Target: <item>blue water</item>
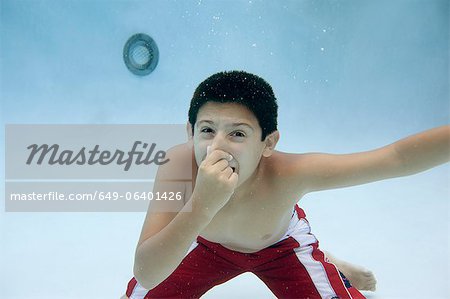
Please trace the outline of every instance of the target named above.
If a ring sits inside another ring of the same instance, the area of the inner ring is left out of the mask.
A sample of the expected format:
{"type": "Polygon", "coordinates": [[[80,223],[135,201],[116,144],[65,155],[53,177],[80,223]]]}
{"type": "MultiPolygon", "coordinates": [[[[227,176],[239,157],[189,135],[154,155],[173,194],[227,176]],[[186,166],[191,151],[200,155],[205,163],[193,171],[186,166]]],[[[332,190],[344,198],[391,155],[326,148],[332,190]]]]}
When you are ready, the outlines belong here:
{"type": "MultiPolygon", "coordinates": [[[[1,123],[186,123],[189,100],[198,83],[216,71],[240,69],[258,74],[271,83],[279,101],[280,150],[291,152],[316,152],[347,153],[372,149],[393,142],[401,137],[449,122],[449,2],[445,0],[349,1],[79,1],[24,1],[2,0],[1,5],[0,51],[1,123]],[[122,59],[122,48],[127,39],[136,32],[148,33],[158,43],[161,60],[154,73],[146,77],[136,77],[127,70],[122,59]]],[[[362,264],[375,272],[379,283],[377,292],[371,298],[448,298],[450,275],[450,218],[449,165],[444,165],[417,175],[350,188],[309,194],[301,202],[322,247],[345,259],[362,264]]],[[[131,276],[134,251],[145,213],[2,213],[0,217],[2,261],[0,283],[0,298],[119,298],[131,276]]],[[[249,273],[209,291],[205,298],[273,298],[265,286],[249,273]]],[[[4,130],[0,130],[0,156],[4,157],[4,130]]],[[[3,204],[5,187],[1,183],[0,192],[3,204]]],[[[0,166],[4,169],[3,157],[0,166]]]]}

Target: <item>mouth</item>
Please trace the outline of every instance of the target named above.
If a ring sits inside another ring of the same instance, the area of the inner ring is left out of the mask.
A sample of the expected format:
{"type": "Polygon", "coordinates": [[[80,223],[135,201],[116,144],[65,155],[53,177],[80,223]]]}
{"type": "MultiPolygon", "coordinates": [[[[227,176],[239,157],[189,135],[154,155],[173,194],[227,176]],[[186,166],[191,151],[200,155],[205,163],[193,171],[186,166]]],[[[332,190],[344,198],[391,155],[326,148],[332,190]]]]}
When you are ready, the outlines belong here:
{"type": "Polygon", "coordinates": [[[230,166],[233,172],[234,173],[240,174],[239,173],[239,166],[238,168],[239,164],[238,166],[237,161],[233,161],[230,166]]]}

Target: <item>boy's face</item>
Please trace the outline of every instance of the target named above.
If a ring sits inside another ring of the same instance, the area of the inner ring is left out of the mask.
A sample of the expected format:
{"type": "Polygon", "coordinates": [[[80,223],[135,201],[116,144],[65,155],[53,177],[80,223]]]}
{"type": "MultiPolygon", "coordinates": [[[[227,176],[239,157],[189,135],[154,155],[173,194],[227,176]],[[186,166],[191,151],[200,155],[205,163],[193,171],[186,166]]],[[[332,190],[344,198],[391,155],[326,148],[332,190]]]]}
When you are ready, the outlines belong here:
{"type": "Polygon", "coordinates": [[[248,179],[254,172],[261,158],[265,145],[261,140],[262,131],[257,119],[252,112],[242,105],[234,103],[226,103],[207,102],[200,109],[197,115],[197,120],[194,127],[194,134],[193,138],[195,155],[197,166],[204,160],[207,154],[207,147],[211,146],[210,151],[219,149],[229,153],[233,156],[233,160],[229,164],[239,176],[238,182],[238,186],[248,179]]]}

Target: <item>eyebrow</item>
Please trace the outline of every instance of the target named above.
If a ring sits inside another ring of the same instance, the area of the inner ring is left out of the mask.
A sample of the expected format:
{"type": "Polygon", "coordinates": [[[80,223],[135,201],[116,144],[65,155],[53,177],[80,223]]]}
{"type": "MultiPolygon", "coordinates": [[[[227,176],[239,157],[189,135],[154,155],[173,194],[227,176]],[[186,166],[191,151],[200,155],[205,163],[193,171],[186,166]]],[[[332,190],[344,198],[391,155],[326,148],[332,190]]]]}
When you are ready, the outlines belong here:
{"type": "MultiPolygon", "coordinates": [[[[243,126],[247,127],[253,131],[254,131],[253,127],[250,125],[244,122],[236,122],[238,123],[233,123],[227,126],[237,127],[238,126],[243,126]]],[[[202,120],[198,121],[196,126],[198,126],[203,122],[205,122],[209,124],[214,124],[214,122],[209,120],[202,120]]]]}

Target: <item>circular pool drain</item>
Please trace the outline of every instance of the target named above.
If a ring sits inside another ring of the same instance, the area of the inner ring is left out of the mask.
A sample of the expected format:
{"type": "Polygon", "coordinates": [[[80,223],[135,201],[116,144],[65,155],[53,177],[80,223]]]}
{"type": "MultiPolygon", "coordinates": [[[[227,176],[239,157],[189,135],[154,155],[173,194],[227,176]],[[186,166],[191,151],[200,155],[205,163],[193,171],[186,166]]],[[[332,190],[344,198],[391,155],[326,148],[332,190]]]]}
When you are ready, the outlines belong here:
{"type": "Polygon", "coordinates": [[[126,43],[124,47],[123,54],[124,61],[126,66],[132,73],[136,75],[143,76],[150,74],[156,67],[158,63],[159,57],[159,53],[158,48],[155,42],[151,37],[147,35],[142,33],[138,33],[130,37],[126,43]]]}

